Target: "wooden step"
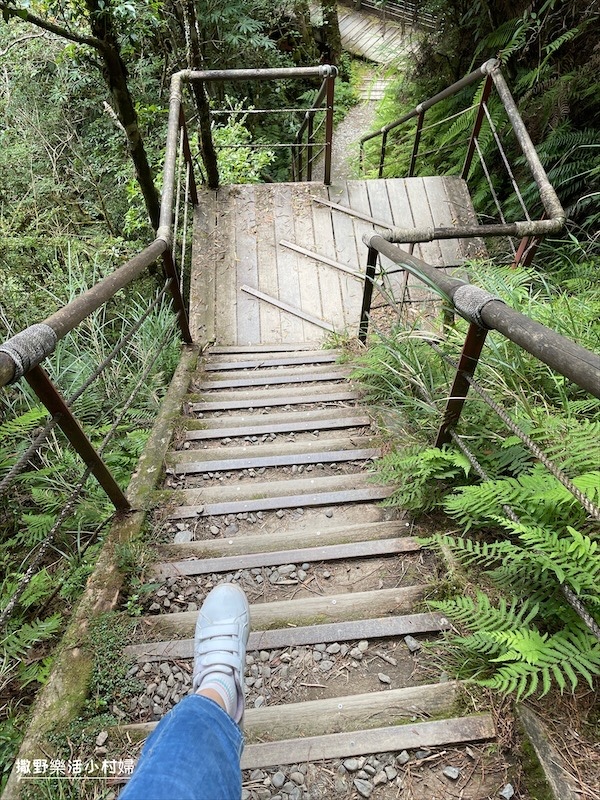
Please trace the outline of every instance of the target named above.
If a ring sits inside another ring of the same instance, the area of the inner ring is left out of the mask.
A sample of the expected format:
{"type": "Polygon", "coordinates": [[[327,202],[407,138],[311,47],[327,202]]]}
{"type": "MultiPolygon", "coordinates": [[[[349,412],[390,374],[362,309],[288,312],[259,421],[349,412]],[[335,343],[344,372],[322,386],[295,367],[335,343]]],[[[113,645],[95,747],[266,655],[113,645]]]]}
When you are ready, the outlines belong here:
{"type": "Polygon", "coordinates": [[[304,350],[315,351],[314,343],[301,342],[291,343],[284,343],[260,344],[238,345],[213,345],[204,353],[209,356],[215,355],[265,353],[274,353],[300,351],[304,350]]]}
{"type": "Polygon", "coordinates": [[[266,357],[252,359],[248,358],[241,360],[210,360],[203,364],[203,369],[207,372],[229,370],[236,370],[253,369],[259,367],[263,369],[270,369],[282,366],[325,364],[335,363],[340,356],[335,352],[307,351],[296,355],[282,355],[274,358],[266,357]]]}
{"type": "Polygon", "coordinates": [[[251,396],[233,400],[218,399],[194,403],[190,403],[188,407],[192,413],[201,412],[244,409],[249,408],[258,408],[318,403],[352,401],[359,398],[358,392],[347,389],[326,393],[315,393],[303,395],[289,392],[279,397],[268,396],[260,397],[256,393],[251,396]]]}
{"type": "Polygon", "coordinates": [[[318,526],[312,530],[282,530],[275,533],[246,535],[223,539],[202,540],[178,544],[161,544],[156,547],[166,558],[175,557],[212,558],[238,556],[275,550],[284,551],[295,549],[296,545],[301,542],[304,547],[325,546],[363,541],[367,539],[371,541],[395,537],[411,529],[406,523],[399,521],[383,521],[344,526],[318,526]]]}
{"type": "Polygon", "coordinates": [[[287,495],[299,495],[340,491],[374,487],[373,474],[368,472],[334,475],[320,475],[313,472],[292,478],[288,475],[283,476],[281,480],[248,480],[244,482],[235,481],[196,488],[177,490],[177,499],[186,505],[206,505],[243,500],[259,500],[287,495]]]}
{"type": "MultiPolygon", "coordinates": [[[[252,500],[241,500],[200,505],[191,505],[176,507],[168,516],[168,520],[196,518],[202,516],[214,516],[252,512],[323,506],[331,506],[343,504],[371,502],[389,497],[395,490],[391,487],[366,487],[364,488],[339,491],[319,492],[312,494],[285,495],[252,500]]],[[[280,481],[281,484],[285,485],[285,481],[280,481]]]]}
{"type": "MultiPolygon", "coordinates": [[[[449,628],[449,621],[439,613],[418,613],[331,623],[251,631],[246,652],[251,652],[324,643],[356,641],[366,638],[370,640],[440,632],[449,628]]],[[[190,638],[145,643],[124,647],[126,655],[141,662],[150,662],[183,659],[192,659],[194,655],[194,640],[190,638]]]]}
{"type": "MultiPolygon", "coordinates": [[[[324,381],[314,385],[296,384],[290,388],[286,386],[282,388],[260,387],[248,387],[245,391],[223,389],[221,385],[216,389],[203,393],[204,398],[208,401],[224,400],[224,401],[256,398],[256,400],[286,398],[291,395],[295,398],[299,397],[320,396],[349,390],[348,386],[335,381],[324,381]]],[[[196,403],[192,401],[189,405],[191,409],[196,410],[196,403]]]]}
{"type": "Polygon", "coordinates": [[[151,572],[160,579],[174,576],[210,574],[294,563],[330,561],[352,558],[365,558],[420,551],[420,546],[416,539],[408,537],[335,545],[298,549],[207,559],[192,559],[161,563],[154,566],[151,572]]]}
{"type": "Polygon", "coordinates": [[[305,465],[309,464],[372,460],[380,454],[380,450],[375,448],[355,449],[331,451],[320,451],[312,453],[302,453],[289,455],[268,456],[232,459],[224,459],[216,461],[199,461],[180,464],[175,467],[175,474],[194,474],[210,472],[224,472],[248,469],[268,468],[282,466],[305,465]]]}
{"type": "MultiPolygon", "coordinates": [[[[460,684],[453,682],[442,683],[394,689],[258,708],[247,708],[244,717],[244,733],[247,743],[280,740],[294,735],[304,737],[319,736],[352,730],[369,729],[391,725],[398,725],[401,720],[434,716],[450,713],[456,701],[460,684]]],[[[121,732],[130,734],[135,740],[147,736],[156,728],[157,722],[128,724],[120,728],[121,732]]]]}
{"type": "MultiPolygon", "coordinates": [[[[357,435],[343,438],[316,437],[305,441],[269,441],[251,444],[247,442],[240,446],[228,446],[225,452],[228,458],[235,459],[297,455],[302,455],[317,452],[328,453],[332,451],[340,451],[354,449],[375,449],[377,442],[374,438],[357,435]]],[[[169,451],[167,458],[169,464],[189,464],[215,460],[215,448],[206,448],[169,451]]]]}
{"type": "Polygon", "coordinates": [[[303,738],[289,739],[271,743],[251,744],[246,747],[242,755],[241,766],[243,770],[269,767],[284,764],[367,755],[375,753],[456,745],[471,742],[487,741],[495,738],[494,718],[489,713],[476,716],[454,718],[371,729],[303,738]]]}
{"type": "MultiPolygon", "coordinates": [[[[361,619],[390,614],[396,615],[411,611],[415,604],[421,600],[429,589],[428,585],[413,585],[415,586],[322,596],[318,596],[250,605],[251,623],[253,630],[260,630],[289,625],[305,625],[361,619]]],[[[145,635],[187,638],[193,635],[198,612],[193,611],[142,617],[141,623],[145,635]]]]}
{"type": "MultiPolygon", "coordinates": [[[[186,432],[186,441],[199,441],[226,438],[235,438],[249,436],[261,436],[272,433],[295,433],[332,430],[367,427],[371,424],[370,418],[365,415],[358,416],[355,409],[355,416],[348,416],[342,415],[335,418],[305,419],[283,423],[273,423],[253,426],[249,425],[193,430],[186,432]]],[[[329,415],[333,412],[328,410],[329,415]]]]}
{"type": "MultiPolygon", "coordinates": [[[[337,409],[316,409],[249,413],[236,415],[230,414],[225,414],[218,416],[211,416],[200,421],[203,427],[198,429],[199,433],[205,430],[219,429],[230,427],[254,427],[258,425],[279,424],[286,424],[290,422],[304,421],[310,423],[308,429],[318,430],[318,423],[322,420],[328,420],[333,416],[340,418],[366,416],[365,412],[353,407],[344,407],[337,409]]],[[[190,435],[195,431],[189,431],[190,435]]]]}
{"type": "Polygon", "coordinates": [[[199,391],[228,388],[242,388],[266,386],[284,385],[338,381],[346,381],[351,373],[351,370],[338,368],[333,370],[329,367],[323,368],[313,367],[315,368],[299,368],[295,370],[255,370],[250,373],[246,373],[248,377],[239,377],[239,373],[218,373],[209,380],[201,380],[196,385],[199,391]]]}

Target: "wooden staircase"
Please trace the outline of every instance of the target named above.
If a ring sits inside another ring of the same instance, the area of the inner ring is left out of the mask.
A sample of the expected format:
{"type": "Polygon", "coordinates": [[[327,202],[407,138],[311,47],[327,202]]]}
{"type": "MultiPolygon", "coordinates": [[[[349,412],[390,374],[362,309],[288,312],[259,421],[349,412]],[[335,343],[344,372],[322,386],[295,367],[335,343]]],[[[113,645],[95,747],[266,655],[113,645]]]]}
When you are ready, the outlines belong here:
{"type": "Polygon", "coordinates": [[[252,790],[254,771],[382,753],[439,747],[494,739],[494,724],[490,714],[464,716],[454,711],[460,686],[455,681],[425,680],[419,663],[426,660],[415,637],[434,636],[449,626],[446,618],[421,608],[435,570],[403,518],[378,504],[393,490],[375,483],[369,464],[381,453],[377,436],[337,352],[309,349],[307,345],[236,346],[211,348],[192,384],[193,397],[184,405],[184,429],[169,456],[167,528],[171,541],[158,547],[164,560],[154,566],[152,579],[161,587],[148,601],[139,629],[143,640],[126,647],[151,695],[144,706],[138,705],[120,730],[135,738],[144,737],[156,724],[158,717],[190,690],[193,653],[193,633],[198,607],[211,587],[222,581],[237,581],[250,596],[252,629],[248,649],[246,740],[242,766],[247,771],[246,797],[263,797],[252,790]],[[153,697],[162,673],[177,675],[166,695],[153,697]]]}

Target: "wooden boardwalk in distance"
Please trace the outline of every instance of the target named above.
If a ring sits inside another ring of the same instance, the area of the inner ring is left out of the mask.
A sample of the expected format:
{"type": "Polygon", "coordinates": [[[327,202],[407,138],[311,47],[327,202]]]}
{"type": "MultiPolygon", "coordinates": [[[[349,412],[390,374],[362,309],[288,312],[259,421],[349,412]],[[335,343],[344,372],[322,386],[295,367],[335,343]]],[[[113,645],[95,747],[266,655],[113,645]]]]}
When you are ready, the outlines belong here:
{"type": "Polygon", "coordinates": [[[402,23],[387,19],[362,9],[358,11],[343,5],[338,5],[338,18],[343,49],[353,55],[367,59],[378,64],[387,65],[412,52],[416,46],[415,31],[409,23],[402,23]]]}
{"type": "MultiPolygon", "coordinates": [[[[316,197],[366,214],[388,226],[413,227],[462,225],[475,219],[467,187],[460,178],[434,177],[424,178],[348,181],[327,187],[320,183],[291,183],[225,186],[216,191],[203,190],[195,220],[194,256],[191,283],[191,329],[195,340],[241,345],[323,341],[327,329],[355,334],[358,328],[367,252],[361,236],[383,229],[315,201],[316,197]],[[259,292],[324,323],[324,327],[248,293],[243,286],[259,292]]],[[[475,254],[478,244],[464,240],[444,240],[417,245],[414,254],[436,267],[458,266],[475,254]]],[[[401,276],[394,276],[395,289],[400,286],[401,276]]],[[[393,268],[390,261],[382,267],[393,268]]]]}

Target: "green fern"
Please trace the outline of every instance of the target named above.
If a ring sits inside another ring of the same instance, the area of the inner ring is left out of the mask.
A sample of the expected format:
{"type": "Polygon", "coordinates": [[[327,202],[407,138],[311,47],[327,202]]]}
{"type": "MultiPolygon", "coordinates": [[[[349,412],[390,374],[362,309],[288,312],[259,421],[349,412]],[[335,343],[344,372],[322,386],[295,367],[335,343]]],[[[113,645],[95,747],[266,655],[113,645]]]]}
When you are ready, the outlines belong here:
{"type": "Polygon", "coordinates": [[[523,699],[535,693],[541,685],[541,697],[549,691],[554,680],[563,692],[569,683],[572,690],[576,688],[581,677],[591,686],[595,677],[600,676],[600,643],[578,621],[572,620],[569,627],[551,634],[540,631],[532,624],[538,613],[538,606],[527,601],[514,600],[509,606],[503,599],[495,608],[484,594],[478,593],[476,598],[462,597],[448,601],[429,603],[455,622],[472,630],[468,635],[451,637],[445,645],[450,653],[468,665],[471,670],[477,664],[479,673],[476,679],[478,683],[506,694],[515,692],[517,699],[523,699]]]}

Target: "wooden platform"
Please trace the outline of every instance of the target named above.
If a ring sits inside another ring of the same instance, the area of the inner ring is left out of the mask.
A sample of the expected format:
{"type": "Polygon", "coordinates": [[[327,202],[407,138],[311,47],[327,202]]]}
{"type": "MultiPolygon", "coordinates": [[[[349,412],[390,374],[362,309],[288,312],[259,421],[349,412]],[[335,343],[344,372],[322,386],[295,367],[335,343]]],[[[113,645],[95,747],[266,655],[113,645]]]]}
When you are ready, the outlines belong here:
{"type": "MultiPolygon", "coordinates": [[[[339,332],[357,332],[362,294],[363,280],[326,262],[335,262],[349,270],[364,274],[367,253],[361,235],[381,229],[376,226],[315,202],[315,196],[363,212],[387,225],[404,226],[452,225],[474,221],[475,217],[466,185],[460,178],[424,178],[350,181],[326,187],[319,183],[290,183],[226,186],[216,191],[204,190],[195,219],[194,254],[191,284],[191,327],[193,336],[198,342],[215,341],[221,344],[296,342],[320,342],[327,334],[325,329],[241,290],[244,285],[279,300],[339,332]],[[322,257],[317,259],[280,244],[283,241],[322,257]]],[[[415,255],[435,266],[457,266],[477,253],[477,245],[463,240],[445,240],[415,246],[415,255]]],[[[399,290],[402,276],[394,276],[393,281],[399,290]]],[[[390,261],[382,266],[392,268],[390,261]]]]}
{"type": "Polygon", "coordinates": [[[376,63],[387,65],[412,52],[416,46],[416,39],[413,29],[410,24],[405,24],[380,17],[363,9],[359,11],[340,5],[338,9],[338,18],[343,49],[353,55],[365,58],[376,63]]]}

